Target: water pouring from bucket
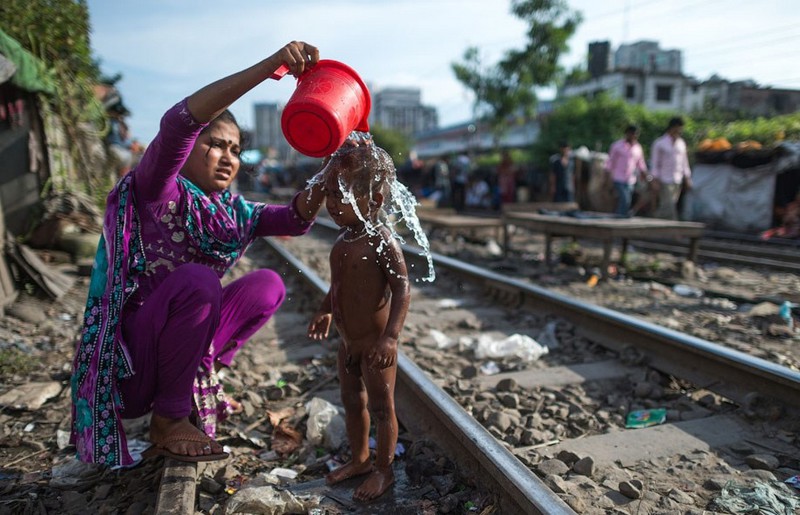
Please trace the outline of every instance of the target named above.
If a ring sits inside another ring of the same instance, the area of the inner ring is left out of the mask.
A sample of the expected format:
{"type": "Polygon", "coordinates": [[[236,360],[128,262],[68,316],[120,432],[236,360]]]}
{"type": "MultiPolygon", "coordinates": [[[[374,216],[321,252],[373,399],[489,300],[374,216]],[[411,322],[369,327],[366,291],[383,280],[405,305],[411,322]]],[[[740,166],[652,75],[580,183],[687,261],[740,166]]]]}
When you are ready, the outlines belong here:
{"type": "MultiPolygon", "coordinates": [[[[289,144],[302,154],[312,157],[322,157],[332,154],[343,144],[353,131],[369,132],[368,118],[371,107],[371,98],[367,87],[357,73],[347,65],[334,60],[320,60],[314,67],[304,73],[298,78],[297,87],[283,111],[281,119],[282,131],[289,144]]],[[[278,69],[272,78],[278,79],[289,70],[278,69]]]]}

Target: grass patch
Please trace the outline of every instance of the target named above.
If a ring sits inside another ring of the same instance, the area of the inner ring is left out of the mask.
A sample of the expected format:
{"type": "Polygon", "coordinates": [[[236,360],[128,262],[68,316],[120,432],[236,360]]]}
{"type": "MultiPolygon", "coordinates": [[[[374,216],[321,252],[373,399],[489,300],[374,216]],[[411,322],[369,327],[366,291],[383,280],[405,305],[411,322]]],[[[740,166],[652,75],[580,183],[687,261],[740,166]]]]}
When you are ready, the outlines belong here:
{"type": "Polygon", "coordinates": [[[32,356],[14,348],[8,349],[0,349],[0,379],[4,379],[14,375],[26,375],[33,371],[36,367],[36,359],[32,356]]]}

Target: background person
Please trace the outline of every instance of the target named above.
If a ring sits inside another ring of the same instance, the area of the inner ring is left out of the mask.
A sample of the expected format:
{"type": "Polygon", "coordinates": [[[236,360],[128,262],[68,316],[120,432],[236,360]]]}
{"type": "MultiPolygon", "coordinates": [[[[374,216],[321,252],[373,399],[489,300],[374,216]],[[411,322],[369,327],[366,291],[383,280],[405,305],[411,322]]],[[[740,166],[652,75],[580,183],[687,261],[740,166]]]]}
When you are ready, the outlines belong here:
{"type": "Polygon", "coordinates": [[[665,133],[653,143],[651,153],[651,174],[653,179],[650,185],[651,189],[657,200],[657,204],[653,213],[653,217],[677,220],[677,205],[684,183],[687,190],[692,188],[691,174],[686,143],[681,136],[684,124],[681,117],[673,117],[669,122],[665,133]]]}
{"type": "Polygon", "coordinates": [[[605,167],[611,178],[618,197],[617,201],[616,214],[625,217],[630,216],[631,204],[633,190],[639,175],[647,172],[647,167],[644,157],[644,152],[638,141],[638,127],[630,125],[626,128],[624,138],[618,140],[611,145],[609,152],[609,157],[605,167]]]}
{"type": "Polygon", "coordinates": [[[550,168],[551,174],[550,187],[551,197],[554,202],[573,202],[575,197],[575,189],[574,162],[571,156],[571,148],[568,142],[564,141],[559,144],[559,152],[551,156],[550,161],[550,168]]]}

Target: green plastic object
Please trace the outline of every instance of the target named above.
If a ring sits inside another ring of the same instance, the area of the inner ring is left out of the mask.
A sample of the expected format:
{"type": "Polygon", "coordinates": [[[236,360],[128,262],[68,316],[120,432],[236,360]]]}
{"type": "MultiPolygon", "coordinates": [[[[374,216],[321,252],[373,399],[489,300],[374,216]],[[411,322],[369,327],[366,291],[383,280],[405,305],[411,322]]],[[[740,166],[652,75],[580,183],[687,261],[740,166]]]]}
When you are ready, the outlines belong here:
{"type": "Polygon", "coordinates": [[[663,423],[666,419],[666,409],[661,408],[659,409],[652,409],[632,411],[627,415],[626,422],[626,428],[640,428],[653,426],[663,423]]]}

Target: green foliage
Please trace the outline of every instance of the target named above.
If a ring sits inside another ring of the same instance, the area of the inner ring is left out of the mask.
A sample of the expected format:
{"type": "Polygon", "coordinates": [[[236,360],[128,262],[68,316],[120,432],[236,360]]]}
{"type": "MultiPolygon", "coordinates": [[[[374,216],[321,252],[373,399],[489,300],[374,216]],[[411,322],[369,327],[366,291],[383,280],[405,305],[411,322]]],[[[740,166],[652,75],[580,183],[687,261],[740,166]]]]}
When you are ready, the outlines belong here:
{"type": "Polygon", "coordinates": [[[27,375],[35,369],[35,363],[32,357],[14,348],[0,349],[0,378],[8,378],[14,375],[27,375]]]}
{"type": "Polygon", "coordinates": [[[44,99],[51,106],[47,111],[59,120],[67,136],[71,161],[80,176],[61,181],[65,187],[103,196],[108,188],[108,181],[103,170],[99,170],[91,148],[106,128],[107,116],[102,106],[95,96],[94,87],[99,81],[99,69],[92,57],[88,7],[85,0],[3,0],[0,4],[0,27],[24,47],[44,62],[55,78],[58,94],[44,99]]]}
{"type": "Polygon", "coordinates": [[[411,146],[411,139],[399,131],[383,127],[379,125],[370,126],[370,132],[376,145],[387,151],[392,158],[396,166],[400,166],[407,160],[411,146]]]}
{"type": "Polygon", "coordinates": [[[567,41],[572,36],[581,20],[580,13],[570,11],[564,0],[512,0],[511,12],[528,24],[526,46],[520,50],[509,50],[499,62],[493,65],[486,65],[482,62],[478,48],[470,47],[465,51],[462,62],[451,65],[457,79],[475,94],[474,110],[476,117],[484,119],[490,124],[495,132],[502,132],[508,118],[518,114],[532,116],[537,100],[534,88],[550,84],[556,77],[560,69],[558,63],[559,56],[568,49],[567,41]]]}
{"type": "Polygon", "coordinates": [[[753,119],[738,120],[723,122],[712,120],[697,120],[697,139],[724,137],[734,144],[745,140],[754,140],[766,145],[770,145],[786,139],[791,140],[800,140],[800,112],[769,118],[760,117],[753,119]]]}

